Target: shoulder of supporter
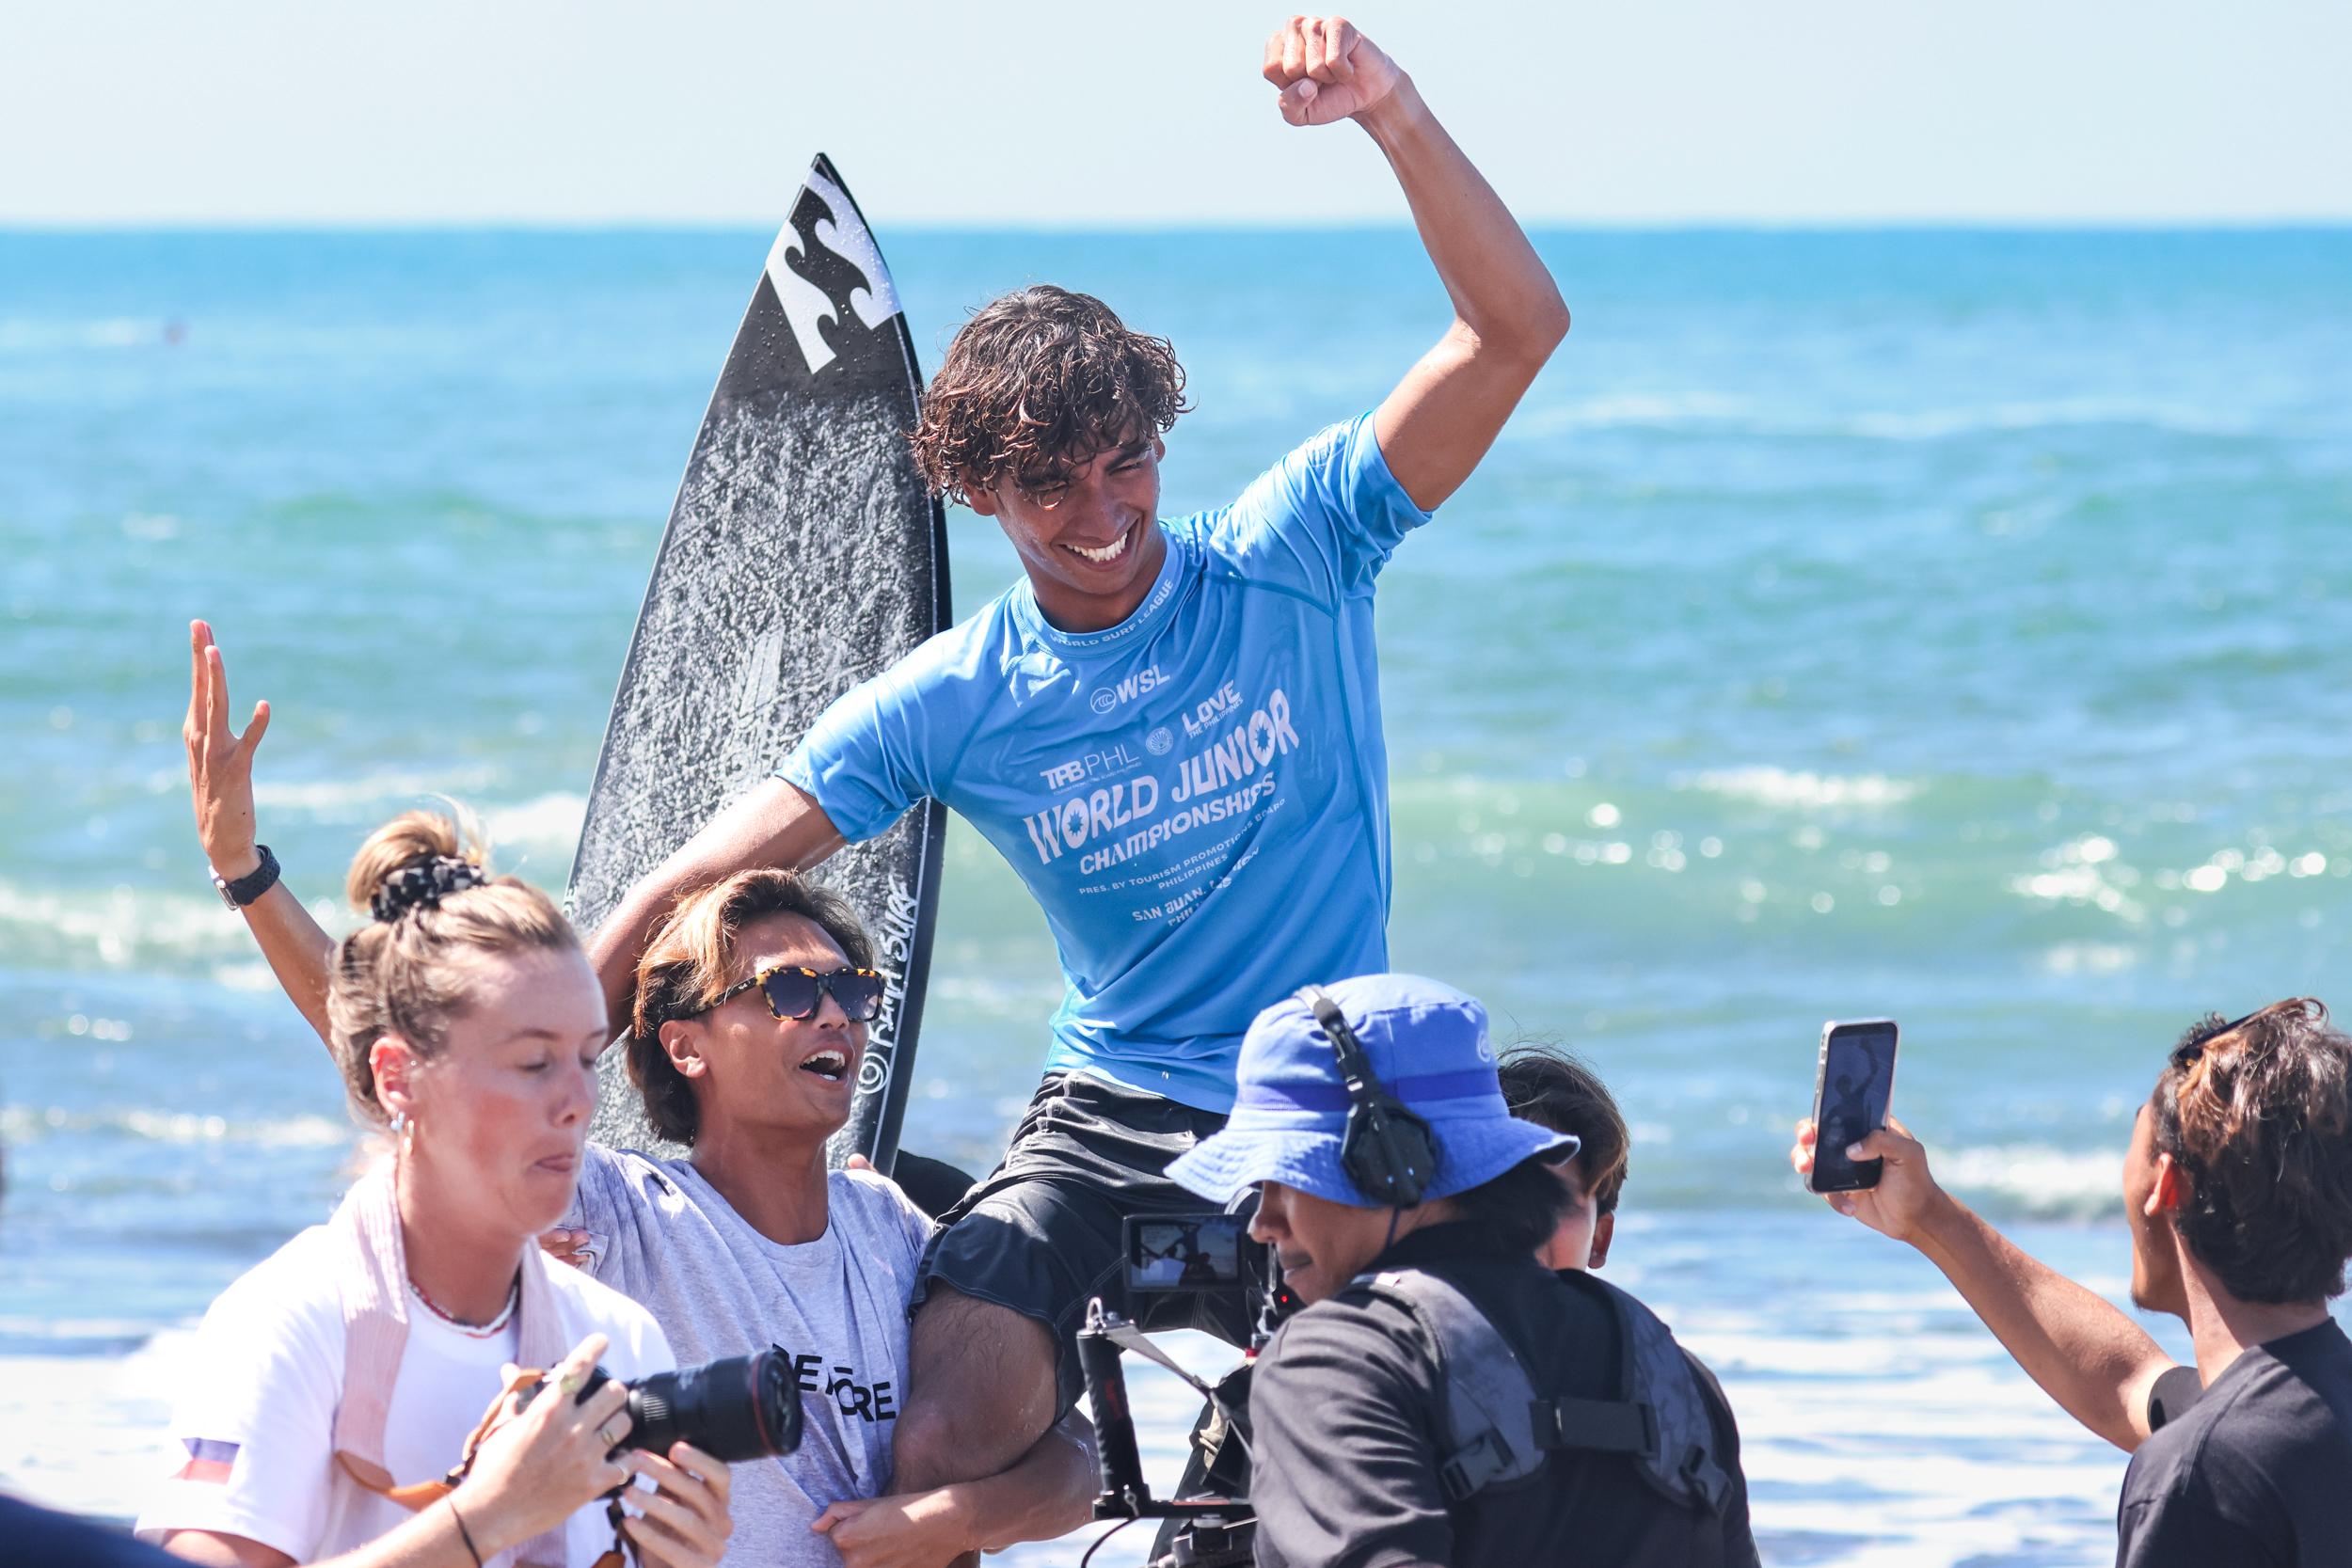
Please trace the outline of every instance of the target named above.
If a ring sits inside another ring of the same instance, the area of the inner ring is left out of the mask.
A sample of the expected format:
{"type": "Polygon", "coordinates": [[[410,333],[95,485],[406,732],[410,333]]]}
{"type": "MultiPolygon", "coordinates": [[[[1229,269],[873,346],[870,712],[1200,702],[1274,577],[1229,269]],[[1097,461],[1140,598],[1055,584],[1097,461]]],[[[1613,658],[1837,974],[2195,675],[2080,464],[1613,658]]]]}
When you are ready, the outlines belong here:
{"type": "Polygon", "coordinates": [[[2127,1467],[2119,1512],[2122,1551],[2118,1562],[2135,1568],[2163,1568],[2205,1562],[2257,1563],[2269,1560],[2261,1547],[2257,1517],[2286,1517],[2286,1500],[2279,1497],[2265,1456],[2242,1443],[2235,1416],[2247,1388],[2209,1389],[2205,1399],[2142,1442],[2127,1467]]]}
{"type": "Polygon", "coordinates": [[[945,794],[965,743],[1005,689],[1010,666],[1019,661],[1019,639],[1009,631],[1009,589],[973,616],[927,640],[892,665],[840,695],[823,710],[778,768],[776,775],[815,799],[845,838],[859,842],[885,830],[914,799],[945,794]]]}
{"type": "Polygon", "coordinates": [[[569,1329],[568,1339],[573,1343],[592,1333],[603,1333],[611,1343],[603,1363],[613,1375],[628,1380],[675,1367],[675,1357],[660,1324],[647,1307],[584,1272],[548,1259],[544,1259],[547,1275],[569,1329]]]}
{"type": "Polygon", "coordinates": [[[1260,1540],[1272,1560],[1286,1564],[1444,1561],[1452,1549],[1451,1515],[1437,1466],[1434,1384],[1425,1359],[1396,1328],[1401,1319],[1386,1306],[1332,1300],[1311,1305],[1282,1326],[1255,1368],[1251,1391],[1260,1540]]]}
{"type": "Polygon", "coordinates": [[[343,1371],[343,1323],[332,1237],[324,1226],[303,1232],[234,1282],[214,1302],[178,1364],[171,1433],[191,1459],[228,1464],[228,1474],[200,1478],[178,1474],[161,1484],[137,1523],[140,1535],[153,1541],[171,1529],[203,1529],[242,1536],[299,1559],[310,1553],[326,1520],[327,1455],[343,1371]],[[316,1485],[287,1484],[291,1476],[315,1477],[316,1485]]]}
{"type": "Polygon", "coordinates": [[[1298,1382],[1327,1390],[1332,1382],[1385,1386],[1394,1393],[1414,1398],[1433,1392],[1431,1354],[1421,1335],[1396,1308],[1377,1301],[1331,1298],[1307,1307],[1280,1325],[1258,1361],[1252,1388],[1264,1386],[1270,1371],[1279,1385],[1298,1382]]]}
{"type": "Polygon", "coordinates": [[[885,1235],[898,1237],[915,1256],[928,1244],[935,1226],[896,1181],[875,1171],[836,1169],[829,1177],[829,1196],[837,1212],[854,1216],[850,1224],[862,1236],[885,1235]]]}
{"type": "Polygon", "coordinates": [[[2125,1496],[2119,1509],[2117,1568],[2263,1568],[2266,1563],[2290,1568],[2265,1545],[2263,1534],[2224,1512],[2205,1489],[2194,1486],[2170,1488],[2146,1497],[2125,1496]]]}
{"type": "Polygon", "coordinates": [[[1396,481],[1379,449],[1371,413],[1319,431],[1257,479],[1231,505],[1182,524],[1247,579],[1289,587],[1327,604],[1369,589],[1403,537],[1434,515],[1414,503],[1396,481]]]}
{"type": "Polygon", "coordinates": [[[197,1332],[206,1370],[217,1366],[216,1353],[233,1347],[243,1356],[279,1351],[320,1357],[333,1375],[340,1377],[344,1330],[340,1283],[341,1269],[331,1230],[322,1225],[303,1230],[227,1287],[208,1308],[197,1332]]]}

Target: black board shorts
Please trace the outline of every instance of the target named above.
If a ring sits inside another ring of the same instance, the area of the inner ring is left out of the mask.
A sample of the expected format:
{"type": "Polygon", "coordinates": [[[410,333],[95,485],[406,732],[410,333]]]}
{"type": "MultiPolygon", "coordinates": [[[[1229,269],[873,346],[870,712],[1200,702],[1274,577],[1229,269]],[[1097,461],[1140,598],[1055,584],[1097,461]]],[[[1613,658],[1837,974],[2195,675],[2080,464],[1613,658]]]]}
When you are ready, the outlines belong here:
{"type": "Polygon", "coordinates": [[[1130,1215],[1207,1212],[1216,1206],[1165,1178],[1167,1164],[1224,1126],[1225,1117],[1084,1074],[1057,1072],[1045,1078],[1017,1128],[1001,1164],[946,1213],[925,1253],[915,1297],[918,1306],[935,1282],[1046,1324],[1056,1344],[1057,1414],[1067,1412],[1084,1390],[1073,1338],[1093,1296],[1153,1332],[1195,1327],[1244,1347],[1256,1319],[1257,1302],[1238,1292],[1155,1294],[1130,1305],[1122,1287],[1123,1220],[1130,1215]]]}

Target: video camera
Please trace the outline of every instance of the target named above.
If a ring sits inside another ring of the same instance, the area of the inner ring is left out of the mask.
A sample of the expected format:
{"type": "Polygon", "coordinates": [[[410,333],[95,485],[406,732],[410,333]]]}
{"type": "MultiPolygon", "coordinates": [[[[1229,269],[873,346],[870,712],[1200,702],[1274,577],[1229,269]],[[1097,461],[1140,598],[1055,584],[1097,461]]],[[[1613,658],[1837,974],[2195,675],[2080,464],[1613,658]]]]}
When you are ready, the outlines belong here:
{"type": "Polygon", "coordinates": [[[1094,1518],[1130,1523],[1146,1517],[1167,1521],[1153,1549],[1154,1568],[1236,1568],[1252,1560],[1255,1517],[1248,1504],[1248,1382],[1256,1354],[1299,1303],[1281,1283],[1279,1260],[1270,1249],[1248,1239],[1248,1212],[1220,1212],[1129,1217],[1125,1222],[1121,1278],[1130,1319],[1094,1299],[1075,1339],[1096,1433],[1101,1488],[1093,1506],[1094,1518]],[[1208,1402],[1193,1432],[1185,1472],[1175,1497],[1155,1498],[1144,1478],[1120,1354],[1131,1351],[1172,1372],[1208,1402]],[[1256,1325],[1245,1360],[1213,1385],[1200,1380],[1153,1344],[1142,1323],[1168,1297],[1216,1292],[1257,1301],[1256,1325]]]}

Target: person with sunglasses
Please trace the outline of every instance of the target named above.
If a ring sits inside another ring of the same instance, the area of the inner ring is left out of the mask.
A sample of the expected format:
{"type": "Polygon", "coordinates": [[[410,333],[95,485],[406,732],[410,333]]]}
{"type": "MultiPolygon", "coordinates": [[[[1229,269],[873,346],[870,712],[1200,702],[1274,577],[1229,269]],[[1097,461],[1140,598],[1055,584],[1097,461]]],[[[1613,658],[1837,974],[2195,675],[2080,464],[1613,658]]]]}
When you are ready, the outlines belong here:
{"type": "MultiPolygon", "coordinates": [[[[1093,1481],[1088,1425],[1075,1416],[1044,1433],[1015,1465],[987,1479],[896,1495],[893,1435],[908,1392],[908,1310],[932,1226],[895,1183],[866,1169],[828,1171],[826,1142],[848,1119],[869,1022],[882,996],[868,938],[845,902],[787,870],[752,870],[687,894],[667,912],[640,962],[625,1060],[653,1129],[688,1151],[678,1159],[587,1144],[580,1157],[577,1197],[548,1240],[551,1249],[650,1310],[680,1361],[690,1365],[778,1344],[789,1354],[802,1394],[805,1434],[795,1454],[735,1466],[728,1562],[934,1568],[959,1554],[1057,1534],[1086,1519],[1093,1481]]],[[[211,863],[293,1000],[322,1031],[330,943],[256,841],[251,757],[269,719],[263,704],[242,737],[230,731],[225,666],[207,625],[192,626],[192,694],[187,740],[199,835],[211,863]]]]}
{"type": "MultiPolygon", "coordinates": [[[[1924,1147],[1893,1118],[1849,1148],[1850,1157],[1883,1162],[1875,1188],[1824,1195],[1831,1208],[1918,1250],[1938,1267],[2028,1375],[2084,1427],[2132,1453],[2118,1504],[2118,1568],[2200,1568],[2219,1564],[2309,1568],[2352,1562],[2352,1339],[2329,1313],[2352,1266],[2352,1041],[2315,998],[2292,998],[2231,1022],[2212,1013],[2183,1034],[2137,1114],[2121,1171],[2134,1305],[2181,1318],[2189,1327],[2195,1365],[2180,1367],[2118,1307],[2027,1255],[1933,1180],[1924,1147]]],[[[1800,1176],[1811,1170],[1820,1133],[1809,1118],[1799,1122],[1789,1160],[1800,1176]]]]}

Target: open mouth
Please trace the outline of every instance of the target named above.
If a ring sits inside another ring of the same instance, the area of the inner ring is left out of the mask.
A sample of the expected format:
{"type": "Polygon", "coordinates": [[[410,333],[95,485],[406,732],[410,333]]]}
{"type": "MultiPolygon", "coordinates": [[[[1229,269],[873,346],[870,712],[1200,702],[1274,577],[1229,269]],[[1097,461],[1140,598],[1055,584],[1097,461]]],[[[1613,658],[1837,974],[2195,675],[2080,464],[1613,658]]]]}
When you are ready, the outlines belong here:
{"type": "Polygon", "coordinates": [[[835,1048],[828,1048],[812,1053],[799,1064],[800,1070],[818,1076],[829,1082],[839,1082],[848,1074],[850,1058],[847,1053],[835,1048]]]}
{"type": "Polygon", "coordinates": [[[1091,548],[1067,543],[1062,546],[1085,561],[1099,565],[1110,564],[1120,559],[1130,546],[1135,531],[1132,528],[1103,546],[1091,548]]]}

